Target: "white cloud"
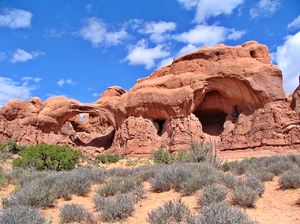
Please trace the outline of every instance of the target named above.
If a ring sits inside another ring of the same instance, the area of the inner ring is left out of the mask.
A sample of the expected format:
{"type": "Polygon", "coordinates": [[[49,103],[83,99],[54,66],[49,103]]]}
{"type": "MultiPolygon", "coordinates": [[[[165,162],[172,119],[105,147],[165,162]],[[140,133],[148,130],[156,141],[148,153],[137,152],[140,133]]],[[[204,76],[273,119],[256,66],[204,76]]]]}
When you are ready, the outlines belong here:
{"type": "Polygon", "coordinates": [[[57,83],[58,86],[62,87],[66,85],[74,86],[75,85],[75,81],[74,81],[71,79],[60,79],[57,83]]]}
{"type": "Polygon", "coordinates": [[[275,56],[275,60],[282,71],[283,72],[284,82],[285,92],[290,93],[294,91],[298,85],[298,77],[300,74],[299,51],[300,53],[300,31],[294,35],[287,36],[285,41],[281,46],[277,47],[276,53],[273,55],[275,56]]]}
{"type": "Polygon", "coordinates": [[[5,9],[1,12],[0,13],[0,26],[14,29],[21,28],[29,28],[31,25],[32,13],[28,11],[17,9],[5,9]]]}
{"type": "Polygon", "coordinates": [[[164,59],[159,63],[158,68],[161,68],[171,64],[173,62],[173,58],[169,57],[164,59]]]}
{"type": "Polygon", "coordinates": [[[155,66],[156,62],[156,60],[165,58],[165,57],[169,56],[170,52],[166,50],[164,46],[160,44],[152,48],[149,48],[145,40],[140,40],[135,46],[130,48],[128,54],[124,60],[124,61],[128,61],[130,65],[144,65],[146,69],[150,69],[155,66]]]}
{"type": "Polygon", "coordinates": [[[47,28],[49,29],[45,29],[44,32],[43,36],[49,38],[58,38],[62,37],[65,33],[65,31],[61,29],[51,28],[47,28]]]}
{"type": "Polygon", "coordinates": [[[31,97],[32,95],[32,91],[37,87],[36,85],[30,86],[29,87],[28,82],[19,82],[12,79],[12,78],[0,76],[0,106],[6,103],[10,100],[14,98],[19,98],[25,100],[31,97]]]}
{"type": "Polygon", "coordinates": [[[6,54],[4,52],[0,52],[0,61],[2,61],[6,58],[6,54]]]}
{"type": "Polygon", "coordinates": [[[86,20],[85,23],[84,27],[80,30],[79,35],[86,40],[90,42],[91,42],[94,47],[99,47],[101,44],[110,46],[111,45],[117,45],[121,43],[122,43],[122,41],[128,37],[128,33],[123,29],[121,29],[117,31],[109,31],[105,23],[99,19],[94,17],[93,17],[86,20]]]}
{"type": "Polygon", "coordinates": [[[94,97],[99,97],[101,95],[99,93],[95,92],[91,95],[94,97]]]}
{"type": "Polygon", "coordinates": [[[29,85],[31,83],[39,83],[42,79],[39,77],[25,76],[21,78],[21,82],[22,81],[24,85],[29,85]]]}
{"type": "Polygon", "coordinates": [[[244,31],[238,31],[234,29],[230,29],[222,26],[210,25],[212,26],[202,25],[197,25],[197,26],[190,30],[186,32],[179,34],[174,37],[175,40],[183,42],[188,44],[195,45],[206,45],[211,46],[223,42],[227,40],[235,40],[241,37],[244,33],[244,31]]]}
{"type": "Polygon", "coordinates": [[[25,62],[30,60],[34,60],[33,59],[44,54],[44,52],[37,51],[29,52],[28,52],[22,49],[17,49],[13,54],[11,60],[12,63],[21,62],[25,62]]]}
{"type": "Polygon", "coordinates": [[[188,44],[186,45],[179,50],[178,55],[182,55],[192,51],[198,48],[197,47],[197,46],[192,44],[188,44]]]}
{"type": "Polygon", "coordinates": [[[200,23],[205,23],[209,18],[218,16],[223,14],[228,15],[232,14],[233,11],[245,1],[243,0],[228,0],[224,1],[220,0],[177,0],[183,7],[184,9],[189,10],[196,9],[196,14],[194,20],[195,22],[200,23]]]}
{"type": "Polygon", "coordinates": [[[158,43],[162,42],[167,39],[170,38],[170,34],[167,34],[170,32],[175,30],[176,28],[176,23],[172,22],[167,22],[163,21],[155,22],[152,21],[145,24],[145,25],[141,30],[140,28],[140,33],[145,34],[149,34],[150,36],[150,40],[155,41],[153,42],[158,43]]]}
{"type": "Polygon", "coordinates": [[[295,18],[292,22],[288,24],[288,29],[299,28],[300,28],[300,14],[299,16],[295,18]]]}
{"type": "Polygon", "coordinates": [[[280,8],[280,4],[281,5],[279,0],[259,0],[259,1],[255,6],[251,8],[249,13],[252,18],[262,17],[266,17],[271,16],[280,8]]]}

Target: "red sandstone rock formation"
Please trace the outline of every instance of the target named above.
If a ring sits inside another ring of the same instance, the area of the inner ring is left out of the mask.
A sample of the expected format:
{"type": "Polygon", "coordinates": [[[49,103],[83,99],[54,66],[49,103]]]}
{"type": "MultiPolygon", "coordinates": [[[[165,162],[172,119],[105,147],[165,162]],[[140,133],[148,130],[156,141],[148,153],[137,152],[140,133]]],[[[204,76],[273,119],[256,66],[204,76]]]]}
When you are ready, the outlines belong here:
{"type": "Polygon", "coordinates": [[[13,139],[23,144],[34,144],[43,142],[56,143],[68,143],[88,150],[100,152],[107,150],[127,155],[146,155],[150,154],[159,147],[164,147],[172,151],[186,148],[191,142],[215,141],[219,150],[228,150],[270,147],[297,147],[300,143],[299,109],[300,99],[299,89],[295,91],[291,104],[286,98],[282,85],[282,75],[279,68],[271,64],[268,49],[265,45],[252,41],[239,46],[233,46],[218,45],[214,47],[206,47],[174,59],[172,64],[156,71],[146,78],[138,80],[135,86],[127,92],[120,87],[110,87],[94,104],[83,104],[75,100],[59,97],[51,98],[44,102],[36,97],[27,101],[13,100],[1,108],[0,119],[0,141],[13,139]]]}

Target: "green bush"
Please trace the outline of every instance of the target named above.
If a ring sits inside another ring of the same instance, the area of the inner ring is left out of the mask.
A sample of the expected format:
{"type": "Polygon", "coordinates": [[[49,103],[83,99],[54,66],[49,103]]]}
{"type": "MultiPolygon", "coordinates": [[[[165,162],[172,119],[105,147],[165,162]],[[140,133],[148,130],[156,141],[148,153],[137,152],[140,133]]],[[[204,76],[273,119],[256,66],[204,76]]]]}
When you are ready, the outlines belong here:
{"type": "Polygon", "coordinates": [[[3,213],[0,216],[0,224],[45,224],[46,220],[42,217],[37,209],[29,207],[21,206],[14,206],[16,207],[11,207],[4,210],[3,209],[3,213]]]}
{"type": "Polygon", "coordinates": [[[81,153],[67,145],[63,145],[39,144],[41,145],[31,146],[21,152],[20,155],[21,157],[14,160],[13,163],[13,167],[21,167],[26,169],[31,168],[38,170],[55,170],[57,171],[74,169],[79,162],[80,156],[81,158],[81,153]]]}
{"type": "Polygon", "coordinates": [[[207,206],[203,207],[199,215],[189,220],[188,224],[254,224],[254,222],[244,213],[238,210],[237,208],[230,206],[223,202],[219,202],[221,203],[212,203],[207,206]]]}
{"type": "Polygon", "coordinates": [[[202,194],[198,199],[198,204],[201,206],[206,206],[210,204],[215,202],[215,203],[223,201],[226,199],[227,191],[225,188],[217,185],[211,185],[206,187],[205,187],[202,194]]]}
{"type": "Polygon", "coordinates": [[[280,188],[285,189],[290,189],[294,188],[295,189],[300,188],[300,169],[291,169],[293,170],[289,170],[282,174],[278,182],[279,182],[279,184],[280,188]]]}
{"type": "Polygon", "coordinates": [[[98,155],[96,158],[96,161],[100,162],[104,164],[109,164],[118,162],[122,157],[118,155],[108,154],[100,154],[102,155],[98,155]]]}
{"type": "Polygon", "coordinates": [[[173,155],[168,151],[166,149],[160,148],[161,149],[156,150],[152,156],[152,158],[155,163],[164,164],[170,164],[174,162],[175,160],[175,156],[173,155]]]}
{"type": "Polygon", "coordinates": [[[189,208],[183,203],[180,201],[168,201],[162,206],[152,211],[148,214],[148,221],[152,224],[162,224],[181,223],[187,223],[187,221],[191,216],[191,212],[189,208]]]}
{"type": "Polygon", "coordinates": [[[60,213],[61,223],[75,223],[73,222],[80,223],[84,222],[82,223],[92,224],[96,223],[96,222],[93,217],[85,208],[80,205],[76,204],[66,204],[68,205],[64,205],[60,210],[60,213]]]}

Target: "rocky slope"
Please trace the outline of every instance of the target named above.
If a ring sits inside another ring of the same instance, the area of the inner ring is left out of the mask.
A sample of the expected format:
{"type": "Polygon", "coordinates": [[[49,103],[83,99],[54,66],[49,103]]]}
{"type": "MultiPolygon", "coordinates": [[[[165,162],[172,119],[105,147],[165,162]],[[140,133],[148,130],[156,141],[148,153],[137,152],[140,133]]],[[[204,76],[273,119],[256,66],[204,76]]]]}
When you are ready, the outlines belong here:
{"type": "Polygon", "coordinates": [[[237,46],[218,45],[214,47],[206,47],[176,58],[172,64],[156,71],[146,78],[138,80],[135,86],[127,92],[120,87],[109,87],[96,102],[91,104],[84,104],[72,99],[61,97],[54,97],[43,102],[38,98],[33,98],[27,101],[15,99],[3,106],[0,112],[0,141],[13,139],[22,144],[34,144],[43,142],[75,145],[88,152],[100,152],[107,150],[127,155],[146,155],[150,154],[159,147],[164,147],[172,151],[183,149],[192,142],[214,141],[218,150],[256,149],[262,150],[266,147],[278,147],[282,150],[293,147],[299,151],[300,145],[300,93],[298,88],[293,95],[291,100],[287,99],[283,90],[282,75],[279,68],[271,64],[268,47],[253,41],[237,46]]]}

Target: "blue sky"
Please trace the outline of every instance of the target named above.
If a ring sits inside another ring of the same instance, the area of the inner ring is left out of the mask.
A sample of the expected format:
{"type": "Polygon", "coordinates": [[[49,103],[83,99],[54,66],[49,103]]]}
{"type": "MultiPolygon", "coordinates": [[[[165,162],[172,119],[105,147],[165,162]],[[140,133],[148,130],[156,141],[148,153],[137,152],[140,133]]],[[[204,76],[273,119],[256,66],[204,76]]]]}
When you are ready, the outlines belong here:
{"type": "Polygon", "coordinates": [[[94,102],[107,87],[117,85],[127,89],[134,85],[137,79],[147,76],[156,69],[171,62],[174,57],[205,45],[213,45],[220,43],[235,45],[251,40],[256,40],[267,45],[270,49],[274,63],[278,64],[283,71],[286,92],[291,93],[297,86],[300,73],[300,0],[158,0],[83,0],[79,1],[63,0],[0,0],[0,106],[13,98],[27,99],[33,96],[38,96],[44,100],[51,96],[62,95],[85,102],[94,102]]]}

